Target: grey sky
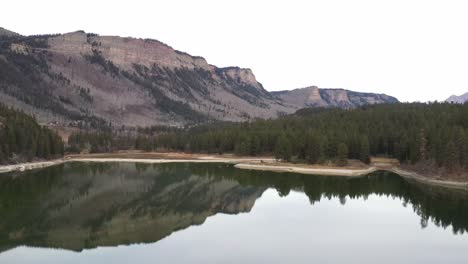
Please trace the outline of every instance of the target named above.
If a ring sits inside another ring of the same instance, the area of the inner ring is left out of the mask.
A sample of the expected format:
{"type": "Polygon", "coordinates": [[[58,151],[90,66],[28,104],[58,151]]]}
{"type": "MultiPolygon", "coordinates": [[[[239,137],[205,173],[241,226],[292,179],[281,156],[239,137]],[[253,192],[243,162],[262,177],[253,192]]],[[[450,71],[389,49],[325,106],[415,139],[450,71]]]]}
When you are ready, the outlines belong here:
{"type": "Polygon", "coordinates": [[[188,53],[205,57],[209,63],[219,66],[237,66],[251,68],[260,82],[269,90],[283,90],[315,85],[325,88],[344,88],[359,91],[386,93],[405,101],[443,100],[452,94],[461,94],[468,91],[468,2],[461,0],[403,0],[381,1],[377,0],[269,1],[238,0],[234,1],[198,0],[145,1],[141,0],[123,1],[64,1],[48,0],[38,1],[28,0],[24,1],[4,1],[1,6],[0,26],[24,34],[61,33],[74,31],[79,29],[104,35],[115,35],[157,39],[188,53]]]}

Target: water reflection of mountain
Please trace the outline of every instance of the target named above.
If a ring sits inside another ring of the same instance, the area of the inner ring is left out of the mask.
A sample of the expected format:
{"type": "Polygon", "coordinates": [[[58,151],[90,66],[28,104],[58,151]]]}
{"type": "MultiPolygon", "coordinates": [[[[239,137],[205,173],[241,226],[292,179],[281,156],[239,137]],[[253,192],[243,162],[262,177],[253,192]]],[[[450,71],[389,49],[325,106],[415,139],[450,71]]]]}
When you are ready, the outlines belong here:
{"type": "Polygon", "coordinates": [[[0,251],[21,245],[61,248],[77,250],[99,246],[113,246],[123,244],[152,242],[157,241],[177,230],[203,223],[208,216],[218,213],[234,214],[251,210],[257,198],[268,188],[276,188],[281,195],[287,195],[290,190],[305,191],[312,204],[324,198],[338,197],[343,204],[348,199],[363,197],[373,194],[397,197],[413,207],[416,213],[421,216],[423,226],[430,220],[443,227],[452,226],[455,232],[465,232],[468,227],[468,195],[462,192],[450,191],[411,183],[388,173],[378,173],[361,178],[323,177],[304,175],[239,170],[225,164],[163,164],[155,165],[139,164],[99,163],[91,164],[71,163],[65,165],[13,175],[0,177],[0,251]]]}
{"type": "Polygon", "coordinates": [[[216,177],[209,177],[210,169],[204,165],[196,166],[200,176],[196,175],[189,164],[146,165],[142,164],[68,164],[33,172],[29,172],[17,177],[0,177],[0,246],[3,250],[20,245],[63,248],[77,250],[99,246],[113,246],[122,244],[152,242],[159,240],[177,230],[203,223],[207,217],[217,213],[233,214],[250,211],[255,201],[263,192],[265,188],[242,186],[233,180],[216,177]]]}

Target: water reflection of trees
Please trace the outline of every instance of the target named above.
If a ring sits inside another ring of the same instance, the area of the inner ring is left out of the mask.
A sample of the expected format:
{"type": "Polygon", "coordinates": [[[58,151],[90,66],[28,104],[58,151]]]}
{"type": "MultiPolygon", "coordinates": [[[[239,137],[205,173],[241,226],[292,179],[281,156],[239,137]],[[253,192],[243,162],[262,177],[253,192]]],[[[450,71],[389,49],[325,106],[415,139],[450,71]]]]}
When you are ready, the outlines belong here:
{"type": "Polygon", "coordinates": [[[370,195],[375,195],[401,199],[403,206],[411,205],[414,212],[421,217],[421,225],[424,229],[429,221],[434,222],[437,226],[445,228],[452,226],[454,233],[463,233],[468,230],[468,192],[448,189],[441,187],[430,186],[408,181],[394,174],[387,172],[378,172],[362,177],[356,178],[303,175],[288,173],[278,173],[236,170],[228,174],[218,174],[230,179],[234,179],[243,185],[275,188],[281,196],[287,195],[291,190],[302,191],[307,195],[311,204],[318,202],[322,199],[338,198],[341,204],[346,204],[346,198],[353,199],[366,198],[370,195]]]}
{"type": "MultiPolygon", "coordinates": [[[[338,177],[305,175],[290,173],[276,173],[261,171],[255,171],[235,169],[230,165],[220,164],[183,164],[195,175],[205,177],[214,177],[237,182],[245,186],[251,186],[261,188],[273,188],[277,190],[280,196],[287,196],[291,190],[302,191],[307,195],[311,204],[318,202],[324,198],[330,199],[338,198],[341,204],[345,204],[347,198],[351,199],[366,198],[373,194],[402,200],[402,206],[412,206],[414,212],[421,217],[421,227],[426,227],[429,220],[436,225],[445,229],[451,226],[455,234],[462,234],[468,230],[468,191],[448,189],[443,187],[431,186],[405,180],[397,175],[389,172],[376,172],[363,177],[338,177]]],[[[179,164],[166,164],[167,168],[177,168],[179,164]]]]}

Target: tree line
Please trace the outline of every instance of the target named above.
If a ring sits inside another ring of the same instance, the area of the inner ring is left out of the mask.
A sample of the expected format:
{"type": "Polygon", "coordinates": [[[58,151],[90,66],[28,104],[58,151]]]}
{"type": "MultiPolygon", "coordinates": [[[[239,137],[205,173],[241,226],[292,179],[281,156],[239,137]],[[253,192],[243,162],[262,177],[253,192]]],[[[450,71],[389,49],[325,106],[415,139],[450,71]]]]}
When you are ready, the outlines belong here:
{"type": "Polygon", "coordinates": [[[22,161],[30,161],[36,158],[47,159],[63,156],[64,150],[64,145],[62,139],[53,131],[47,128],[40,126],[33,117],[0,104],[0,164],[22,161]]]}
{"type": "MultiPolygon", "coordinates": [[[[186,129],[147,134],[141,129],[126,147],[145,150],[168,150],[211,153],[235,153],[241,155],[255,155],[273,154],[281,160],[314,163],[334,162],[339,165],[346,165],[347,159],[358,159],[366,163],[370,162],[370,156],[383,156],[396,158],[404,163],[413,164],[422,161],[429,161],[436,166],[455,170],[468,169],[468,104],[462,105],[435,102],[427,104],[422,103],[371,105],[351,110],[314,108],[300,110],[294,114],[271,120],[259,120],[241,123],[216,122],[186,129]]],[[[119,147],[111,142],[109,146],[119,147]]]]}

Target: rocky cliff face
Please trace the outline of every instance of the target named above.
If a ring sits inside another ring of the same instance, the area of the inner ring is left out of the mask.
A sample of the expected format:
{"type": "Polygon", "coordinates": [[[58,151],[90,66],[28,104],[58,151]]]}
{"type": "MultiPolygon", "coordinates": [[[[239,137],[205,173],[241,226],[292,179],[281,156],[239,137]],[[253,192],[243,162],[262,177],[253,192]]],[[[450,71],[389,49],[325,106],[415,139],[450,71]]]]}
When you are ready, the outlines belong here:
{"type": "Polygon", "coordinates": [[[156,40],[101,36],[80,31],[65,34],[24,37],[4,30],[0,37],[0,102],[19,108],[30,114],[34,114],[40,122],[50,122],[66,125],[79,126],[84,125],[97,126],[111,123],[117,126],[181,125],[210,120],[243,121],[255,118],[274,118],[283,114],[291,113],[300,108],[312,106],[328,106],[349,107],[369,103],[385,102],[383,95],[359,94],[343,90],[324,90],[313,88],[271,94],[257,81],[251,70],[234,67],[221,68],[208,64],[204,58],[194,56],[175,50],[169,46],[156,40]]]}
{"type": "Polygon", "coordinates": [[[311,107],[329,107],[352,108],[368,104],[391,103],[395,103],[399,101],[395,98],[384,94],[364,93],[357,92],[341,89],[322,89],[315,86],[303,88],[288,91],[271,92],[273,95],[289,106],[295,107],[296,109],[311,107]]]}
{"type": "Polygon", "coordinates": [[[159,41],[96,35],[79,32],[60,35],[33,37],[5,37],[0,53],[0,101],[16,106],[36,115],[43,122],[56,122],[65,124],[78,121],[95,122],[111,122],[117,125],[144,126],[160,124],[169,125],[179,125],[196,121],[214,119],[218,120],[239,121],[251,118],[270,118],[282,113],[292,112],[293,108],[284,106],[281,101],[271,96],[255,78],[251,70],[235,67],[221,68],[208,64],[204,58],[191,56],[185,53],[177,51],[159,41]]]}
{"type": "Polygon", "coordinates": [[[468,92],[459,96],[453,95],[446,99],[446,102],[457,103],[464,104],[462,103],[468,102],[468,92]]]}

